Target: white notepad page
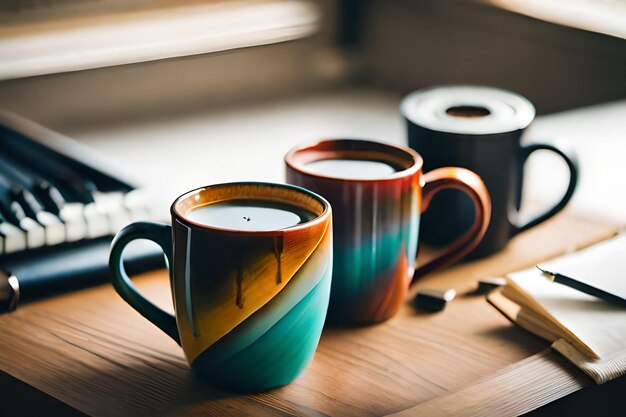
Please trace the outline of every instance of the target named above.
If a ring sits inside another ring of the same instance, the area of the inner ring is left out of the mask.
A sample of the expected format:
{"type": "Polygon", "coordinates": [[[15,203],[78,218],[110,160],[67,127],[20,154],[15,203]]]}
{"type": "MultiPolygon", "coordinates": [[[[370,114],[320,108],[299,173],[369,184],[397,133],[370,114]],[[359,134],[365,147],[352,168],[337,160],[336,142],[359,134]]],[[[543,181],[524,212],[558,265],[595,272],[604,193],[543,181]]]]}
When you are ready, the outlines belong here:
{"type": "MultiPolygon", "coordinates": [[[[533,268],[508,275],[511,280],[529,294],[564,327],[568,329],[602,359],[614,358],[626,352],[626,309],[603,301],[596,298],[560,284],[554,283],[542,276],[541,272],[533,268]]],[[[618,295],[626,296],[626,234],[621,234],[614,238],[578,252],[572,253],[541,264],[543,268],[553,272],[562,274],[618,295]]]]}

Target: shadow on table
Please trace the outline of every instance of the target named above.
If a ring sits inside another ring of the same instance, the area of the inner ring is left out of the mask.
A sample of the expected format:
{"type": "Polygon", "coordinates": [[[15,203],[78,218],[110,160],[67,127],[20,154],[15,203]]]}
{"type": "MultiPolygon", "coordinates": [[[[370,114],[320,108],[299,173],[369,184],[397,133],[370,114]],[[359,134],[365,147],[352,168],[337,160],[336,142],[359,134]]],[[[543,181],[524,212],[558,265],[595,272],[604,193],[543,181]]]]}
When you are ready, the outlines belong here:
{"type": "Polygon", "coordinates": [[[165,415],[193,415],[213,409],[214,413],[220,410],[220,415],[224,415],[224,410],[231,410],[234,415],[253,413],[261,415],[253,409],[249,397],[215,388],[199,378],[187,367],[168,361],[152,361],[144,360],[142,364],[124,364],[110,360],[113,366],[93,368],[86,372],[55,376],[46,379],[49,390],[43,389],[57,397],[56,392],[63,390],[62,396],[70,406],[75,406],[81,411],[93,416],[104,415],[144,416],[165,415]],[[72,394],[74,386],[76,393],[72,394]]]}

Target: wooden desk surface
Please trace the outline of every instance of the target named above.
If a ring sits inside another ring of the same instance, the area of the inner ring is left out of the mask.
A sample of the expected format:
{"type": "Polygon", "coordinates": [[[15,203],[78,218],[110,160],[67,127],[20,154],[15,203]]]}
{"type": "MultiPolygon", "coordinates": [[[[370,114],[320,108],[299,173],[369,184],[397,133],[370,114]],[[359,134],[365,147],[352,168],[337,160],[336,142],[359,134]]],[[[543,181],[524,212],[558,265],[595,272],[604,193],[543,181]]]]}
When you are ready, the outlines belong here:
{"type": "MultiPolygon", "coordinates": [[[[0,405],[36,402],[43,405],[45,415],[61,402],[81,412],[97,416],[172,415],[373,415],[400,413],[411,415],[519,415],[593,383],[577,369],[548,349],[548,343],[512,325],[480,298],[461,297],[439,314],[418,313],[408,303],[396,317],[381,325],[350,330],[326,329],[312,364],[293,384],[267,393],[243,396],[214,390],[191,375],[179,347],[127,305],[107,285],[23,306],[13,314],[0,316],[0,405]],[[6,396],[9,379],[16,387],[6,396]]],[[[257,106],[238,107],[236,112],[205,109],[194,114],[76,129],[69,126],[60,130],[107,155],[158,192],[163,211],[180,191],[211,183],[251,178],[268,181],[283,180],[282,152],[300,142],[326,137],[369,137],[405,145],[406,139],[398,108],[400,96],[386,93],[346,91],[257,106]],[[178,146],[166,146],[174,137],[178,146]]],[[[570,210],[512,240],[505,251],[488,259],[462,264],[422,279],[420,286],[465,289],[477,279],[520,269],[568,250],[607,237],[626,222],[626,196],[616,190],[623,188],[622,160],[626,144],[623,138],[626,102],[537,118],[525,139],[554,140],[559,139],[578,150],[583,176],[570,210]]],[[[524,195],[547,200],[560,194],[563,178],[551,159],[538,155],[529,162],[524,195]]],[[[164,271],[136,278],[138,287],[165,308],[171,305],[164,271]]]]}
{"type": "MultiPolygon", "coordinates": [[[[109,285],[93,288],[22,306],[14,313],[0,316],[0,370],[84,413],[97,416],[188,415],[253,415],[257,416],[300,415],[430,415],[434,410],[444,415],[516,415],[529,411],[592,383],[585,375],[550,350],[548,343],[514,326],[479,297],[461,296],[440,313],[429,314],[417,312],[408,302],[396,317],[380,325],[354,329],[325,329],[313,362],[300,378],[290,385],[266,393],[245,395],[215,390],[191,374],[180,349],[173,341],[124,303],[109,285]]],[[[607,238],[618,229],[614,222],[592,219],[567,211],[549,222],[515,238],[505,251],[491,258],[463,264],[426,278],[419,283],[423,286],[466,289],[478,278],[495,275],[528,266],[567,250],[607,238]]],[[[142,292],[165,308],[171,308],[166,272],[159,271],[136,278],[135,282],[142,292]]]]}

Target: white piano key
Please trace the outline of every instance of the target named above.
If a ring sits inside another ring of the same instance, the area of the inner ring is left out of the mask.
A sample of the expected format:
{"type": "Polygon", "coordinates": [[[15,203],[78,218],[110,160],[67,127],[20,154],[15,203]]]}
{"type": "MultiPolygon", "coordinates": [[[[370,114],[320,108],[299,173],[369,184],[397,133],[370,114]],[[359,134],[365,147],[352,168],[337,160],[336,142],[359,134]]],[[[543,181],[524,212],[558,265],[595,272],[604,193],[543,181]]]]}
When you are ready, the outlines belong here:
{"type": "Polygon", "coordinates": [[[26,233],[17,227],[9,223],[5,222],[0,224],[0,231],[4,236],[4,253],[10,253],[19,251],[27,249],[27,244],[26,233]]]}
{"type": "Polygon", "coordinates": [[[26,233],[26,237],[27,245],[28,249],[37,248],[45,245],[45,233],[44,229],[41,225],[31,218],[25,217],[20,220],[20,226],[26,233]]]}
{"type": "Polygon", "coordinates": [[[37,212],[37,218],[38,222],[44,226],[46,245],[54,245],[62,243],[66,240],[65,226],[59,218],[53,214],[49,212],[43,211],[37,212]]]}
{"type": "Polygon", "coordinates": [[[124,206],[126,209],[132,222],[149,220],[154,218],[150,212],[150,206],[148,203],[149,200],[145,191],[140,189],[139,189],[128,192],[124,197],[124,206]]]}
{"type": "Polygon", "coordinates": [[[113,192],[109,193],[95,193],[94,196],[96,203],[95,203],[98,208],[108,219],[110,227],[110,234],[115,234],[125,226],[131,222],[131,218],[124,205],[124,193],[118,192],[113,192]]]}
{"type": "Polygon", "coordinates": [[[95,203],[91,203],[84,206],[83,214],[87,227],[87,238],[95,238],[112,234],[112,230],[106,215],[99,210],[95,203]]]}
{"type": "Polygon", "coordinates": [[[60,218],[64,224],[65,228],[65,238],[67,242],[72,242],[87,238],[87,224],[83,214],[84,212],[84,205],[77,203],[65,203],[60,212],[60,218]]]}

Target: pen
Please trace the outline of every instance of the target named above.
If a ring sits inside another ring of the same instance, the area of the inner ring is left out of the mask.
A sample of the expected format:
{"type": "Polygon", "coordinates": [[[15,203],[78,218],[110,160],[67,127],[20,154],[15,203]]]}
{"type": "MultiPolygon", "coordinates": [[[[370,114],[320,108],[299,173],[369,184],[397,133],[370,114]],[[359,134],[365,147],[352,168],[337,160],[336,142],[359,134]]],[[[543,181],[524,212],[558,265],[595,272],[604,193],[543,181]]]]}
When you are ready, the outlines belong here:
{"type": "Polygon", "coordinates": [[[542,268],[538,265],[535,266],[541,271],[544,276],[552,281],[569,287],[611,303],[624,307],[626,307],[626,299],[617,295],[608,292],[570,277],[554,272],[549,271],[542,268]]]}

